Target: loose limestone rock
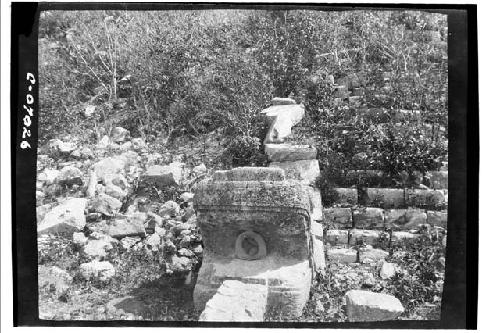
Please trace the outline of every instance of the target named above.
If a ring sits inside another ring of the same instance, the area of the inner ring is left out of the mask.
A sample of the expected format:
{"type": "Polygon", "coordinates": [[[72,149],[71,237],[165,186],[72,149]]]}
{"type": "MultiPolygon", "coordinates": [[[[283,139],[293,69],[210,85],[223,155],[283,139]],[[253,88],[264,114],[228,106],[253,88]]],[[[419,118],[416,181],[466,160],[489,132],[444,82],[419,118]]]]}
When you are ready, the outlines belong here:
{"type": "Polygon", "coordinates": [[[352,290],[346,293],[346,309],[348,320],[351,322],[374,321],[383,321],[396,319],[400,314],[404,312],[404,309],[401,303],[398,299],[391,295],[380,293],[375,293],[370,291],[358,290],[352,290]]]}
{"type": "Polygon", "coordinates": [[[180,214],[180,206],[174,201],[168,201],[162,205],[159,210],[158,214],[162,217],[174,217],[180,214]]]}
{"type": "Polygon", "coordinates": [[[82,230],[86,224],[84,212],[87,203],[87,199],[83,198],[72,198],[55,207],[47,213],[41,223],[37,227],[38,234],[57,234],[69,237],[72,237],[73,233],[82,230]]]}
{"type": "Polygon", "coordinates": [[[123,159],[108,157],[98,162],[93,165],[93,169],[95,172],[97,179],[103,181],[110,177],[112,177],[116,174],[121,173],[125,170],[126,163],[123,159]]]}
{"type": "Polygon", "coordinates": [[[152,184],[158,186],[179,186],[182,180],[182,175],[183,163],[177,162],[173,162],[167,166],[163,165],[155,165],[148,167],[143,175],[143,181],[147,182],[148,184],[152,184]]]}
{"type": "Polygon", "coordinates": [[[73,243],[80,246],[84,246],[88,241],[88,240],[87,236],[86,238],[83,232],[75,232],[72,237],[73,241],[73,243]]]}
{"type": "Polygon", "coordinates": [[[396,265],[392,263],[387,263],[389,262],[384,261],[380,269],[379,274],[382,279],[389,279],[393,277],[396,273],[396,265]]]}
{"type": "Polygon", "coordinates": [[[94,198],[89,201],[88,210],[91,212],[99,213],[103,214],[107,216],[114,216],[118,212],[122,205],[121,201],[106,194],[100,193],[94,198]]]}
{"type": "Polygon", "coordinates": [[[110,237],[103,237],[103,238],[87,241],[89,242],[85,245],[83,250],[86,255],[92,258],[102,258],[106,257],[108,251],[112,249],[114,245],[112,245],[114,240],[110,237]]]}
{"type": "Polygon", "coordinates": [[[88,263],[84,263],[80,265],[80,273],[84,279],[89,280],[93,278],[104,282],[109,280],[116,274],[115,269],[112,264],[107,261],[100,261],[94,260],[88,263]]]}
{"type": "Polygon", "coordinates": [[[64,186],[71,186],[75,184],[79,185],[83,185],[82,176],[83,176],[81,171],[77,168],[73,166],[67,166],[62,169],[57,177],[56,181],[61,185],[64,186]]]}
{"type": "Polygon", "coordinates": [[[206,306],[199,319],[201,321],[230,322],[262,322],[264,319],[268,294],[268,290],[267,285],[246,283],[235,280],[226,280],[221,285],[214,296],[207,302],[206,306]]]}
{"type": "Polygon", "coordinates": [[[144,223],[145,217],[143,217],[144,213],[134,213],[133,216],[127,219],[121,219],[113,220],[109,222],[109,227],[108,234],[112,237],[116,238],[131,237],[136,236],[145,237],[145,230],[144,223]]]}

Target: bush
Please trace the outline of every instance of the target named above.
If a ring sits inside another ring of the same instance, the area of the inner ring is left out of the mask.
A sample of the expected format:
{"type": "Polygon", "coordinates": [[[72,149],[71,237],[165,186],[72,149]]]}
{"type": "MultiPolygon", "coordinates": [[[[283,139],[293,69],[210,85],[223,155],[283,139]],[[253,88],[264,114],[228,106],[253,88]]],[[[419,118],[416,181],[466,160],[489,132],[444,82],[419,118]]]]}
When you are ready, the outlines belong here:
{"type": "Polygon", "coordinates": [[[261,146],[261,141],[259,138],[248,136],[238,136],[229,140],[226,144],[226,148],[221,157],[223,165],[229,168],[231,167],[248,166],[263,166],[267,160],[261,146]]]}

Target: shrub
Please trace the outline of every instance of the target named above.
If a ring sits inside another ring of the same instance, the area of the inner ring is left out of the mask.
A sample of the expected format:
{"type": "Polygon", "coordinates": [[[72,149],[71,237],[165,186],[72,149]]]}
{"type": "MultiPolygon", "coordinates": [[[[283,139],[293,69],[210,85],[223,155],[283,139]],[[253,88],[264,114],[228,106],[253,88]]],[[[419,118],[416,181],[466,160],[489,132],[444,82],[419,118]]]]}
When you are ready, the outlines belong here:
{"type": "Polygon", "coordinates": [[[261,148],[261,141],[259,138],[248,136],[238,136],[228,140],[226,144],[226,148],[221,157],[223,165],[227,167],[250,166],[260,166],[264,165],[266,161],[266,157],[261,148]]]}

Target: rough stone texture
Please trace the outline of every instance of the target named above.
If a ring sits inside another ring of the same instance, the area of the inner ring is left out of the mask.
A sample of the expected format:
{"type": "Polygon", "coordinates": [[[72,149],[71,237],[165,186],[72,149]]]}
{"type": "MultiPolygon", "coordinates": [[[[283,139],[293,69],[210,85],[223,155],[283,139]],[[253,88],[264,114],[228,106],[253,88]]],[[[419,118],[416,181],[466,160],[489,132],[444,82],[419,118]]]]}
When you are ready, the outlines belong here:
{"type": "Polygon", "coordinates": [[[59,170],[49,169],[45,169],[43,172],[38,175],[37,180],[38,181],[39,181],[46,185],[49,185],[54,183],[58,177],[60,173],[60,171],[59,170]]]}
{"type": "Polygon", "coordinates": [[[379,207],[386,208],[400,208],[405,207],[405,193],[404,189],[380,188],[367,188],[364,192],[365,195],[362,196],[363,200],[362,204],[369,206],[379,207]]]}
{"type": "Polygon", "coordinates": [[[321,197],[321,193],[319,189],[311,187],[309,187],[310,200],[311,210],[311,219],[314,221],[322,221],[323,219],[323,209],[321,197]]]}
{"type": "Polygon", "coordinates": [[[155,165],[148,167],[142,177],[142,181],[148,184],[162,187],[163,186],[177,186],[181,184],[182,178],[183,163],[177,162],[171,162],[168,166],[162,165],[155,165]]]}
{"type": "Polygon", "coordinates": [[[94,198],[90,199],[88,206],[88,210],[91,212],[99,213],[103,214],[107,216],[114,216],[118,212],[122,205],[121,201],[106,194],[100,193],[94,198]]]}
{"type": "Polygon", "coordinates": [[[316,272],[324,271],[326,268],[326,263],[324,250],[323,235],[324,233],[322,224],[312,220],[310,229],[312,238],[313,246],[313,252],[312,257],[314,265],[315,271],[316,272]]]}
{"type": "Polygon", "coordinates": [[[448,189],[448,171],[431,171],[426,173],[426,177],[429,181],[428,186],[433,189],[448,189]]]}
{"type": "Polygon", "coordinates": [[[160,207],[158,212],[161,217],[172,217],[177,216],[180,212],[180,207],[175,201],[171,201],[171,200],[166,202],[160,207]]]}
{"type": "Polygon", "coordinates": [[[84,253],[88,256],[92,258],[103,258],[107,255],[107,251],[111,250],[113,247],[113,239],[110,237],[107,237],[103,238],[94,240],[90,240],[84,247],[84,253]]]}
{"type": "Polygon", "coordinates": [[[64,186],[81,185],[83,184],[82,177],[82,173],[79,169],[74,166],[68,165],[70,166],[65,166],[60,172],[57,177],[56,181],[61,185],[64,186]]]}
{"type": "Polygon", "coordinates": [[[203,237],[203,263],[200,269],[194,293],[194,303],[199,308],[203,308],[208,300],[214,295],[225,280],[236,279],[245,283],[250,282],[268,285],[268,309],[276,308],[289,314],[300,315],[309,295],[312,276],[311,262],[317,266],[322,265],[319,257],[322,249],[319,243],[311,239],[312,234],[310,229],[311,215],[310,189],[296,180],[267,180],[274,175],[283,175],[282,171],[273,170],[265,171],[260,168],[249,168],[237,175],[233,172],[225,172],[225,176],[200,182],[196,187],[193,205],[198,214],[197,221],[203,237]],[[242,259],[237,258],[235,244],[241,233],[249,231],[258,234],[265,244],[267,255],[242,259]],[[228,174],[234,181],[227,181],[228,174]]]}
{"type": "Polygon", "coordinates": [[[349,239],[349,245],[353,245],[366,244],[374,246],[378,245],[381,232],[376,230],[367,230],[353,229],[348,233],[350,234],[349,239]]]}
{"type": "Polygon", "coordinates": [[[443,190],[436,190],[414,189],[406,189],[405,193],[406,197],[406,203],[408,206],[421,208],[438,209],[446,206],[446,200],[445,195],[443,190]]]}
{"type": "Polygon", "coordinates": [[[331,191],[333,198],[335,204],[342,205],[356,205],[358,202],[358,192],[356,188],[335,188],[331,190],[331,191]]]}
{"type": "Polygon", "coordinates": [[[128,193],[120,188],[120,187],[111,183],[105,186],[105,194],[111,195],[110,196],[120,200],[126,197],[128,193]]]}
{"type": "Polygon", "coordinates": [[[36,209],[37,225],[41,223],[43,220],[46,214],[52,209],[52,205],[50,204],[46,204],[36,207],[36,209]]]}
{"type": "Polygon", "coordinates": [[[353,212],[353,223],[355,228],[369,228],[380,229],[384,228],[384,217],[383,210],[380,208],[367,207],[365,208],[353,209],[352,214],[353,212]]]}
{"type": "Polygon", "coordinates": [[[275,144],[265,144],[265,151],[270,161],[277,162],[316,159],[317,153],[316,148],[306,145],[275,144]]]}
{"type": "Polygon", "coordinates": [[[74,232],[72,238],[74,244],[82,246],[86,244],[88,242],[88,238],[86,237],[85,236],[83,232],[74,232]]]}
{"type": "Polygon", "coordinates": [[[414,242],[416,240],[421,236],[418,234],[402,231],[393,231],[391,234],[391,246],[394,245],[400,245],[406,243],[414,242]]]}
{"type": "Polygon", "coordinates": [[[314,185],[317,179],[320,175],[319,162],[315,159],[313,160],[300,160],[296,161],[274,162],[270,163],[269,168],[280,168],[284,170],[286,178],[298,180],[307,185],[314,185]]]}
{"type": "Polygon", "coordinates": [[[285,180],[285,172],[281,169],[277,168],[257,167],[239,167],[230,170],[226,170],[216,171],[213,176],[213,181],[281,181],[285,180]]]}
{"type": "Polygon", "coordinates": [[[427,223],[434,226],[447,227],[447,211],[427,211],[427,223]]]}
{"type": "Polygon", "coordinates": [[[367,248],[363,248],[359,250],[359,261],[362,263],[368,263],[373,262],[375,263],[381,260],[386,258],[389,254],[389,253],[381,249],[376,249],[368,247],[367,248]]]}
{"type": "Polygon", "coordinates": [[[260,322],[264,320],[264,315],[266,311],[266,307],[268,294],[268,290],[267,286],[260,284],[245,283],[237,280],[225,280],[214,295],[207,303],[205,309],[200,316],[199,321],[232,322],[260,322]]]}
{"type": "Polygon", "coordinates": [[[348,243],[349,235],[349,231],[347,230],[327,230],[326,237],[326,241],[332,246],[340,246],[347,245],[348,243]]]}
{"type": "Polygon", "coordinates": [[[350,208],[328,208],[323,210],[323,218],[324,224],[336,229],[347,228],[352,228],[352,212],[350,208]]]}
{"type": "Polygon", "coordinates": [[[389,279],[393,277],[396,273],[396,265],[393,263],[389,263],[385,261],[384,261],[381,266],[379,273],[379,276],[383,279],[389,279]]]}
{"type": "Polygon", "coordinates": [[[358,251],[354,249],[348,248],[331,248],[327,250],[327,255],[330,261],[340,263],[354,263],[357,261],[358,255],[358,251]]]}
{"type": "Polygon", "coordinates": [[[37,230],[38,234],[56,234],[68,237],[72,237],[73,233],[82,230],[86,224],[84,212],[87,203],[87,199],[83,198],[72,198],[55,207],[47,213],[46,213],[42,222],[37,225],[37,230]]]}
{"type": "Polygon", "coordinates": [[[385,210],[384,213],[385,224],[386,228],[396,229],[400,229],[406,222],[405,216],[406,212],[406,209],[391,209],[389,210],[385,210]]]}
{"type": "Polygon", "coordinates": [[[111,237],[118,238],[138,236],[145,237],[145,229],[142,218],[132,216],[134,217],[127,219],[123,219],[113,220],[109,222],[109,229],[108,233],[111,237]]]}
{"type": "Polygon", "coordinates": [[[261,111],[261,113],[268,117],[270,125],[264,143],[280,143],[291,134],[292,127],[302,120],[305,113],[304,107],[301,105],[274,105],[261,111]]]}
{"type": "Polygon", "coordinates": [[[282,258],[275,256],[268,256],[263,259],[250,261],[238,259],[226,260],[219,260],[210,255],[205,252],[203,260],[203,264],[198,275],[198,281],[195,287],[193,299],[197,308],[202,309],[206,303],[216,292],[219,287],[225,280],[232,279],[236,279],[246,283],[268,284],[268,309],[276,309],[292,315],[300,315],[309,295],[312,276],[309,260],[300,261],[292,259],[282,258]]]}
{"type": "Polygon", "coordinates": [[[421,224],[426,224],[427,222],[427,215],[425,211],[417,209],[407,209],[405,215],[405,223],[403,227],[405,229],[412,229],[416,228],[421,224]]]}
{"type": "Polygon", "coordinates": [[[395,320],[400,314],[404,312],[404,309],[401,303],[398,299],[391,295],[361,290],[352,290],[346,293],[346,309],[348,320],[352,322],[375,321],[395,320]]]}
{"type": "Polygon", "coordinates": [[[116,273],[114,268],[112,264],[106,261],[99,261],[95,260],[88,263],[84,263],[80,265],[80,273],[84,279],[89,280],[93,278],[103,282],[111,279],[116,273]]]}
{"type": "Polygon", "coordinates": [[[109,177],[124,171],[126,165],[125,161],[121,159],[108,157],[98,162],[93,165],[93,169],[95,173],[98,180],[104,180],[109,177]]]}

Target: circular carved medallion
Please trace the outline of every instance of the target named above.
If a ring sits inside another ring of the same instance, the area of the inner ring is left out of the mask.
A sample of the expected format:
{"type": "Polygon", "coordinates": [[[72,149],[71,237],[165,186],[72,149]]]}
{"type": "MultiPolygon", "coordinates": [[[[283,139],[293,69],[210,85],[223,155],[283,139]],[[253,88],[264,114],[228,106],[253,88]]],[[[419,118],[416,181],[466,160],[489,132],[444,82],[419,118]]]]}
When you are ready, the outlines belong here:
{"type": "Polygon", "coordinates": [[[266,256],[267,253],[266,246],[264,239],[258,234],[252,231],[245,231],[238,236],[236,242],[235,249],[236,257],[240,259],[249,260],[253,260],[260,259],[266,256]]]}

